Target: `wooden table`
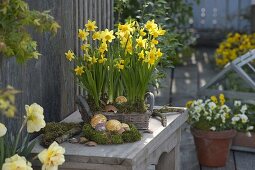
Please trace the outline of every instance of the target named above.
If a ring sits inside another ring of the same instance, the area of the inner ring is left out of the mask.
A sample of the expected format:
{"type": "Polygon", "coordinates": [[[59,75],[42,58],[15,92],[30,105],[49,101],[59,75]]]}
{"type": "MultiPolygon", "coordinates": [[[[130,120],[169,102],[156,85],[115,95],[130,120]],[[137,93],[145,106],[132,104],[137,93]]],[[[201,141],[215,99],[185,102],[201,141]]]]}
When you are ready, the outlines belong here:
{"type": "MultiPolygon", "coordinates": [[[[182,113],[169,113],[167,117],[167,127],[162,127],[161,122],[153,118],[150,119],[149,129],[153,131],[153,134],[143,133],[142,140],[134,143],[130,143],[118,145],[99,145],[95,147],[89,147],[81,144],[77,144],[65,143],[61,144],[66,150],[65,156],[66,162],[59,169],[74,169],[78,170],[82,169],[97,170],[147,170],[149,165],[155,165],[156,170],[180,170],[180,147],[181,127],[183,123],[187,120],[187,115],[186,111],[182,113]]],[[[81,122],[81,117],[78,111],[75,112],[64,120],[66,122],[81,122]]],[[[32,153],[36,154],[45,149],[38,144],[37,144],[33,150],[32,153]]],[[[33,165],[39,166],[38,162],[33,162],[33,165]]]]}

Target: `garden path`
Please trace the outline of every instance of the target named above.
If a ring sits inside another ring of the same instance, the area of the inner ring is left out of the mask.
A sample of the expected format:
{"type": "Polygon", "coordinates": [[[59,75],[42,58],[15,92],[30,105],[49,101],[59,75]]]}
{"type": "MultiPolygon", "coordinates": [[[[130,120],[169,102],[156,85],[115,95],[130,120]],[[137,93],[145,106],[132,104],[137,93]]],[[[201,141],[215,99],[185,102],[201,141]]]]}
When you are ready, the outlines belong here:
{"type": "MultiPolygon", "coordinates": [[[[185,106],[186,101],[196,98],[197,89],[202,86],[215,75],[219,72],[214,69],[213,61],[213,57],[214,49],[206,47],[198,47],[195,53],[191,55],[191,58],[184,63],[184,66],[179,66],[175,68],[175,77],[173,81],[172,98],[172,106],[185,106]]],[[[185,124],[182,131],[181,149],[181,170],[255,170],[255,153],[231,151],[230,155],[229,160],[226,166],[222,168],[215,168],[201,167],[197,160],[195,148],[192,135],[189,130],[189,125],[185,124]]],[[[169,89],[171,70],[167,70],[167,75],[166,79],[162,80],[162,87],[156,95],[156,105],[165,105],[170,103],[170,91],[169,89]]]]}

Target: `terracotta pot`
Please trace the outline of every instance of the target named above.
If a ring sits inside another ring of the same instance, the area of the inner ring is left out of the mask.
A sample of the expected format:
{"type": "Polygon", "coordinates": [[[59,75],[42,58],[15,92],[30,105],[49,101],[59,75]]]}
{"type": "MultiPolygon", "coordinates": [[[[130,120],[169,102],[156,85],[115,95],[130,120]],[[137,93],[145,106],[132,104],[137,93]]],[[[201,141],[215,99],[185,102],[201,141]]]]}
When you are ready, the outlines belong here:
{"type": "Polygon", "coordinates": [[[204,166],[215,167],[224,167],[228,158],[229,152],[233,137],[237,134],[235,130],[228,130],[219,132],[207,131],[198,130],[193,128],[191,128],[191,132],[193,135],[196,147],[198,159],[200,164],[204,166]]]}
{"type": "Polygon", "coordinates": [[[237,146],[250,147],[255,148],[255,133],[253,132],[251,132],[251,136],[250,137],[246,135],[248,134],[241,132],[237,132],[237,134],[233,139],[233,146],[237,146]]]}

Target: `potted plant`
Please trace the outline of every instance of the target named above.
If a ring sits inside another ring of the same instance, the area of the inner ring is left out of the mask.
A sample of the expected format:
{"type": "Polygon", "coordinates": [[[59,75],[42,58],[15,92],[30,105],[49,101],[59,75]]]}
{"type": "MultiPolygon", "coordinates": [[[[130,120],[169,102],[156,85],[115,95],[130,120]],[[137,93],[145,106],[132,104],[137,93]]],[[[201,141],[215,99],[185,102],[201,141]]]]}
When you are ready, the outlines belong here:
{"type": "MultiPolygon", "coordinates": [[[[86,29],[79,29],[78,37],[81,39],[81,48],[83,52],[82,55],[76,55],[70,50],[66,53],[66,58],[70,61],[75,61],[76,66],[74,72],[82,88],[86,90],[88,94],[84,101],[80,101],[79,103],[84,103],[89,113],[87,105],[91,109],[93,113],[100,111],[109,119],[117,119],[123,122],[129,123],[133,123],[140,129],[147,129],[148,127],[149,114],[144,99],[147,92],[149,83],[152,77],[154,71],[163,54],[157,46],[159,37],[165,34],[165,30],[164,30],[152,20],[147,22],[144,26],[139,25],[139,23],[135,21],[130,21],[123,24],[119,24],[116,31],[106,29],[101,31],[96,31],[97,27],[95,21],[90,21],[85,25],[86,29]],[[89,38],[94,40],[91,44],[89,38]]],[[[83,115],[83,120],[88,122],[91,118],[93,114],[83,115]]]]}
{"type": "MultiPolygon", "coordinates": [[[[249,109],[247,105],[246,104],[242,104],[241,101],[236,101],[234,102],[233,113],[238,114],[243,114],[247,115],[247,117],[243,116],[242,119],[239,119],[236,124],[237,124],[237,135],[234,137],[233,142],[233,146],[250,147],[255,148],[255,137],[254,128],[255,122],[254,124],[255,119],[254,114],[250,113],[249,114],[249,109]]],[[[237,117],[236,119],[238,119],[237,117]]]]}
{"type": "Polygon", "coordinates": [[[212,167],[220,167],[225,166],[226,162],[228,158],[229,152],[233,137],[236,135],[236,129],[242,126],[248,122],[248,118],[245,112],[234,114],[232,113],[230,108],[225,104],[225,98],[223,94],[220,94],[218,99],[216,96],[212,96],[211,98],[204,101],[200,99],[195,101],[191,101],[187,103],[188,111],[189,116],[188,121],[191,126],[191,133],[193,134],[194,140],[196,147],[198,159],[201,165],[212,167]]]}

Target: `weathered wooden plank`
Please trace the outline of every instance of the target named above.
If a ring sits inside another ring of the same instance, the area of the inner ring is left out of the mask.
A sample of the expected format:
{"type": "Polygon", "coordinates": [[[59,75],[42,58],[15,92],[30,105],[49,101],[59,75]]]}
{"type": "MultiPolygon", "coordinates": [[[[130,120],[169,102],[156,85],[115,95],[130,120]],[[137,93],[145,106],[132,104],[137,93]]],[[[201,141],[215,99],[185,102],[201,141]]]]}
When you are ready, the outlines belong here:
{"type": "Polygon", "coordinates": [[[236,170],[251,170],[255,169],[255,153],[241,152],[235,151],[234,154],[236,162],[236,170]]]}

